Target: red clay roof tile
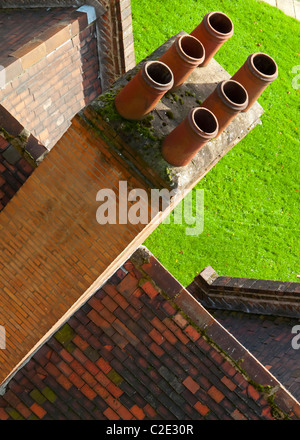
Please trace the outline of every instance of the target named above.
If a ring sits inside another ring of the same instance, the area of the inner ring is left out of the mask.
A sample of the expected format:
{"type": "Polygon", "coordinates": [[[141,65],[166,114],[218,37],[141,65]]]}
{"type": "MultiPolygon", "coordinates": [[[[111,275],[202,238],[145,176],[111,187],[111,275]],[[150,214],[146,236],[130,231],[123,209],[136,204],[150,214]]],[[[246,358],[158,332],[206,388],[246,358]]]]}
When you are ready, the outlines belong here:
{"type": "MultiPolygon", "coordinates": [[[[161,292],[156,280],[157,295],[151,299],[143,288],[137,288],[139,281],[133,274],[132,266],[136,264],[133,256],[125,267],[131,268],[131,273],[126,275],[122,268],[84,306],[80,308],[58,332],[44,344],[8,385],[7,391],[0,399],[0,419],[27,418],[35,417],[53,419],[107,419],[112,420],[177,419],[181,420],[202,419],[274,419],[273,411],[261,391],[248,381],[233,361],[229,362],[220,351],[215,349],[213,341],[213,332],[208,339],[186,314],[175,311],[172,296],[172,313],[162,306],[169,304],[165,291],[161,292]],[[115,299],[117,295],[126,299],[121,308],[115,299]],[[100,314],[105,310],[106,321],[100,314]],[[8,412],[13,407],[16,412],[8,412]],[[138,298],[139,304],[134,303],[138,298]]],[[[290,409],[289,416],[296,419],[299,405],[269,376],[269,383],[279,386],[290,409]]],[[[261,373],[264,381],[268,378],[268,372],[257,362],[254,373],[255,359],[248,374],[254,374],[258,383],[261,373]]],[[[226,341],[246,354],[246,350],[230,337],[226,341]]],[[[208,314],[199,304],[198,313],[208,314]]],[[[283,401],[278,392],[279,403],[283,401]]],[[[137,265],[138,272],[143,270],[137,265]]],[[[151,284],[151,277],[146,280],[151,284]]]]}

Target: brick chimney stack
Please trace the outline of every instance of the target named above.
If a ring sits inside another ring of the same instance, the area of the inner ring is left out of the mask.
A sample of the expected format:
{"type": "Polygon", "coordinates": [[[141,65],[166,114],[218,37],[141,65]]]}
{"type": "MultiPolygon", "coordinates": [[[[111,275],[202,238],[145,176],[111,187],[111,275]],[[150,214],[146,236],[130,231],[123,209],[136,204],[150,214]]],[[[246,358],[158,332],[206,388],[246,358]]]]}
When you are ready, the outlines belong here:
{"type": "MultiPolygon", "coordinates": [[[[1,293],[0,324],[6,328],[6,350],[0,350],[0,382],[5,384],[12,375],[69,316],[90,298],[93,294],[138,247],[181,200],[186,191],[190,191],[208,171],[257,123],[263,111],[257,103],[248,113],[239,115],[231,125],[218,139],[208,142],[191,163],[185,167],[172,167],[163,160],[160,150],[161,141],[182,119],[190,108],[198,105],[197,101],[205,99],[214,87],[211,77],[217,82],[230,76],[217,62],[213,61],[206,67],[195,71],[188,80],[176,93],[165,95],[150,116],[139,122],[128,122],[117,114],[113,104],[115,95],[138,70],[141,64],[122,76],[107,93],[95,99],[74,117],[70,126],[54,147],[1,213],[0,219],[1,239],[0,259],[1,279],[1,293]],[[122,203],[128,212],[134,203],[119,195],[121,182],[126,182],[128,192],[137,189],[144,190],[149,197],[145,202],[150,213],[151,189],[162,189],[173,190],[171,202],[146,223],[117,222],[113,224],[99,224],[96,217],[98,206],[97,195],[102,188],[116,194],[117,208],[122,203]]],[[[175,35],[147,58],[156,60],[174,41],[175,35]]]]}

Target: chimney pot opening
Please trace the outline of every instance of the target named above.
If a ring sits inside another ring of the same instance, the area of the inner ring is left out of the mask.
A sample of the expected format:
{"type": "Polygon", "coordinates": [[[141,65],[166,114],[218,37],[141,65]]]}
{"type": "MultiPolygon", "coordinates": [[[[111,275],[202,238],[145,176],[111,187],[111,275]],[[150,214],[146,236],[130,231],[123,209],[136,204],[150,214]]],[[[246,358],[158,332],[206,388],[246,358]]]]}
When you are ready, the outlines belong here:
{"type": "Polygon", "coordinates": [[[150,79],[158,84],[163,86],[167,85],[173,80],[173,76],[171,71],[168,67],[168,66],[161,62],[157,61],[155,62],[149,63],[146,67],[146,73],[150,78],[150,79]]]}
{"type": "Polygon", "coordinates": [[[243,86],[237,82],[235,81],[229,80],[224,83],[222,89],[223,87],[223,92],[227,99],[233,103],[239,105],[241,105],[245,103],[247,99],[247,93],[243,86]]]}
{"type": "Polygon", "coordinates": [[[276,64],[272,58],[265,54],[256,54],[253,58],[253,64],[256,69],[261,73],[264,75],[271,76],[275,74],[277,70],[277,68],[276,64]]]}
{"type": "Polygon", "coordinates": [[[217,129],[217,121],[215,117],[212,112],[211,112],[207,109],[203,108],[199,108],[194,111],[193,118],[195,123],[198,128],[205,133],[210,134],[214,133],[217,129]]]}
{"type": "Polygon", "coordinates": [[[221,34],[228,34],[232,32],[233,28],[232,21],[225,14],[218,12],[214,12],[216,13],[211,14],[208,19],[210,26],[217,32],[221,34]]]}
{"type": "Polygon", "coordinates": [[[189,57],[196,59],[200,59],[202,58],[204,54],[203,45],[196,38],[189,35],[185,35],[181,40],[180,43],[182,51],[189,57]]]}

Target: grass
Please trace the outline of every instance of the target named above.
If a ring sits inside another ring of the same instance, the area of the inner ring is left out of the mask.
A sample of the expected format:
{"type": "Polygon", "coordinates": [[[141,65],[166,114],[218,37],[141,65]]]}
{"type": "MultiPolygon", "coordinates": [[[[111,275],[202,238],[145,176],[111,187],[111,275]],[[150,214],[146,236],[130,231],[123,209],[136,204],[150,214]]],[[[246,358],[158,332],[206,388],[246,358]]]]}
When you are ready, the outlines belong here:
{"type": "Polygon", "coordinates": [[[201,181],[196,188],[203,188],[205,196],[205,224],[203,233],[198,236],[186,236],[185,225],[160,225],[144,243],[151,251],[182,284],[187,285],[205,266],[210,265],[221,275],[291,281],[297,281],[297,276],[300,272],[299,263],[299,171],[300,167],[299,142],[299,107],[300,90],[291,86],[296,73],[291,73],[294,66],[300,65],[300,57],[298,44],[300,37],[300,23],[265,3],[254,0],[163,0],[132,0],[133,23],[136,57],[137,63],[172,36],[182,30],[189,33],[198,25],[205,13],[218,9],[229,15],[235,25],[234,36],[222,46],[215,58],[230,74],[234,74],[251,52],[266,52],[277,61],[279,72],[278,79],[268,87],[258,100],[266,112],[262,118],[262,125],[258,126],[227,154],[201,181]]]}

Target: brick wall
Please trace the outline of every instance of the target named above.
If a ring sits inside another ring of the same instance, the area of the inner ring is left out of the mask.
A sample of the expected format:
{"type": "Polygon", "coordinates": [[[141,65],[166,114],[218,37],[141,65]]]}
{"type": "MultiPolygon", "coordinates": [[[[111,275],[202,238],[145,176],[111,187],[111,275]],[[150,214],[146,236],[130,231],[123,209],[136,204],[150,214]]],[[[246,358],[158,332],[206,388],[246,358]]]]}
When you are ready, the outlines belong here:
{"type": "Polygon", "coordinates": [[[29,132],[0,104],[0,211],[3,209],[31,174],[46,154],[49,151],[29,132]]]}
{"type": "Polygon", "coordinates": [[[78,301],[83,301],[96,290],[119,265],[139,246],[158,224],[157,219],[146,225],[139,224],[135,225],[99,225],[96,220],[96,211],[99,205],[96,201],[96,194],[102,188],[110,188],[118,192],[119,181],[128,181],[128,191],[132,188],[142,188],[149,190],[148,181],[135,171],[134,167],[114,150],[119,141],[116,131],[109,130],[100,117],[95,121],[86,109],[84,119],[79,115],[74,118],[71,126],[1,213],[0,220],[1,247],[0,252],[0,270],[2,275],[0,281],[1,297],[0,322],[6,329],[7,350],[0,350],[0,382],[30,353],[41,340],[46,338],[53,326],[58,325],[67,312],[72,314],[72,309],[78,301]],[[101,137],[101,126],[103,122],[105,129],[104,138],[101,137]]]}
{"type": "Polygon", "coordinates": [[[300,312],[300,283],[244,278],[219,276],[214,269],[209,266],[199,273],[191,284],[187,288],[206,308],[248,312],[252,313],[288,317],[299,318],[300,312]]]}
{"type": "Polygon", "coordinates": [[[9,201],[16,193],[22,185],[33,172],[34,168],[19,152],[14,146],[1,136],[0,137],[0,211],[2,211],[9,201]]]}
{"type": "Polygon", "coordinates": [[[51,149],[69,126],[72,117],[93,99],[101,93],[100,79],[98,78],[99,66],[97,50],[96,29],[96,24],[87,25],[86,14],[76,12],[78,19],[70,18],[69,24],[65,22],[55,29],[51,28],[40,36],[46,48],[46,54],[36,64],[37,49],[32,51],[30,47],[21,48],[17,53],[23,65],[30,66],[20,74],[0,92],[0,97],[2,105],[47,148],[51,149]]]}
{"type": "Polygon", "coordinates": [[[19,1],[11,0],[2,0],[1,5],[8,8],[17,7],[62,7],[88,5],[94,6],[97,13],[98,52],[100,60],[101,72],[102,88],[107,89],[116,79],[127,71],[134,67],[135,63],[132,23],[130,0],[54,0],[23,0],[19,1]]]}
{"type": "Polygon", "coordinates": [[[107,88],[112,83],[120,76],[135,66],[135,61],[133,35],[131,9],[131,4],[130,0],[102,0],[101,2],[106,9],[106,13],[100,17],[98,22],[99,38],[99,50],[100,62],[105,74],[105,78],[103,78],[103,88],[107,88]]]}

